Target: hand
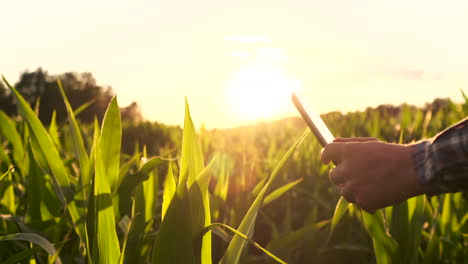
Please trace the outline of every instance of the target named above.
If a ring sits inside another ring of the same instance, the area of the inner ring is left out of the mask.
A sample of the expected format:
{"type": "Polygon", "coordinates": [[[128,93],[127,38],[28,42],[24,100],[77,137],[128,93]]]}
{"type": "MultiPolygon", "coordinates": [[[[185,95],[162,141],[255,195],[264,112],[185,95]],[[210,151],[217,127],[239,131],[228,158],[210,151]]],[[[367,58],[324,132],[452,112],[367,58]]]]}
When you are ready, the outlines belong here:
{"type": "Polygon", "coordinates": [[[337,138],[323,149],[321,157],[323,163],[328,164],[331,160],[337,166],[329,171],[329,175],[332,182],[337,185],[346,200],[352,203],[356,203],[361,208],[371,213],[378,209],[399,203],[411,197],[425,193],[425,187],[418,182],[414,163],[413,162],[411,145],[405,145],[384,143],[374,138],[337,138]]]}

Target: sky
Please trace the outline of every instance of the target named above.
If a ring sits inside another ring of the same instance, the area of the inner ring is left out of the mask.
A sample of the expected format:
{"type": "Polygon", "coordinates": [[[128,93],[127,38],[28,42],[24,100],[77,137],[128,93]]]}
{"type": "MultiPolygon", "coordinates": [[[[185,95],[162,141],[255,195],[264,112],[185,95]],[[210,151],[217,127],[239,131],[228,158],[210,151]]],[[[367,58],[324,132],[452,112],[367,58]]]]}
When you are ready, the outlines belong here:
{"type": "Polygon", "coordinates": [[[461,102],[460,88],[468,91],[468,1],[401,1],[358,0],[352,1],[253,1],[172,0],[168,1],[63,1],[25,1],[19,0],[2,3],[0,23],[3,39],[0,45],[0,72],[12,83],[16,82],[22,72],[40,67],[52,74],[68,72],[92,72],[99,85],[110,86],[117,95],[121,107],[137,101],[146,119],[175,125],[184,123],[184,97],[188,98],[194,123],[210,128],[224,128],[298,115],[290,101],[288,94],[291,89],[296,90],[319,112],[360,110],[386,103],[399,105],[404,102],[420,106],[439,97],[448,98],[461,102]]]}

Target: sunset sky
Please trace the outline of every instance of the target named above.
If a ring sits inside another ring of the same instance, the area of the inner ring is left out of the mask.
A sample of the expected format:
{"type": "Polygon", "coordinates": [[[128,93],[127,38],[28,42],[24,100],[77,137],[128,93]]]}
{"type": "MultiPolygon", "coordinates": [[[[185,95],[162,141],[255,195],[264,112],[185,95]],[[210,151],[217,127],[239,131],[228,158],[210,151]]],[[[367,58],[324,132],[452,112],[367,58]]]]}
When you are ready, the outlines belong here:
{"type": "Polygon", "coordinates": [[[204,124],[209,128],[228,127],[297,115],[287,94],[289,89],[299,89],[305,98],[320,112],[361,110],[368,106],[376,106],[383,103],[400,104],[404,102],[420,105],[437,97],[449,97],[461,103],[460,87],[468,92],[468,1],[379,1],[375,0],[361,1],[209,1],[205,0],[181,1],[19,1],[2,2],[0,21],[2,37],[0,53],[0,72],[14,84],[22,72],[41,67],[53,75],[69,71],[92,72],[100,85],[112,86],[121,106],[137,101],[145,118],[170,124],[183,124],[184,96],[188,98],[195,124],[204,124]]]}

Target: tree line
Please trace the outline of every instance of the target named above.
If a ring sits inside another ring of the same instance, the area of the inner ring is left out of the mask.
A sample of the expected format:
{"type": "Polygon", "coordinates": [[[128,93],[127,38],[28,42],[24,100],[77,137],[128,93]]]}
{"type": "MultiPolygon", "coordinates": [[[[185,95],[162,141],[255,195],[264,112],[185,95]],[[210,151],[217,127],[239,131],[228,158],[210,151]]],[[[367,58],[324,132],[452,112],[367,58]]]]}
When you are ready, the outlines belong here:
{"type": "MultiPolygon", "coordinates": [[[[67,97],[73,109],[81,109],[77,117],[78,121],[84,125],[90,125],[96,117],[101,123],[108,105],[114,95],[111,87],[99,85],[91,72],[78,73],[71,72],[55,75],[50,74],[40,67],[34,71],[27,71],[23,72],[15,86],[29,104],[37,110],[39,119],[46,125],[51,123],[52,117],[55,111],[55,121],[60,124],[66,121],[67,115],[65,105],[59,91],[57,80],[60,79],[67,97]]],[[[174,131],[181,131],[180,127],[167,126],[161,123],[145,121],[137,103],[133,102],[129,105],[120,109],[123,126],[123,132],[122,149],[124,153],[132,154],[136,147],[141,149],[145,146],[149,155],[156,155],[163,151],[169,151],[176,146],[174,131]]],[[[4,83],[0,81],[0,110],[11,116],[17,116],[17,105],[15,99],[4,83]]]]}

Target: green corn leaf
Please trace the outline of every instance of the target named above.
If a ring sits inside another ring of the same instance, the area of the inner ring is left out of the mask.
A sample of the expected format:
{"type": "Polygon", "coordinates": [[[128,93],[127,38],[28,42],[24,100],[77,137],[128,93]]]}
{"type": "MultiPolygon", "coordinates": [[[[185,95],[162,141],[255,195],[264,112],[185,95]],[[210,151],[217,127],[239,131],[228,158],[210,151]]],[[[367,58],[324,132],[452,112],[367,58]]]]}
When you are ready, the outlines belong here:
{"type": "MultiPolygon", "coordinates": [[[[75,154],[78,159],[80,167],[81,179],[82,186],[83,188],[90,183],[91,167],[90,162],[79,126],[77,122],[72,108],[65,93],[60,79],[57,79],[57,83],[64,102],[67,110],[68,118],[71,130],[71,135],[73,139],[73,150],[75,154]]],[[[87,193],[86,191],[84,197],[87,198],[87,193]]]]}
{"type": "Polygon", "coordinates": [[[120,223],[119,221],[119,226],[124,234],[124,237],[122,245],[121,253],[119,261],[119,264],[123,264],[125,259],[125,252],[129,234],[132,223],[131,219],[126,215],[121,219],[120,223]]]}
{"type": "Polygon", "coordinates": [[[271,250],[280,250],[289,249],[293,248],[301,243],[308,234],[316,232],[325,226],[330,224],[330,220],[325,220],[323,221],[317,222],[313,224],[307,224],[299,229],[289,233],[276,239],[270,241],[267,247],[271,250]]]}
{"type": "Polygon", "coordinates": [[[457,232],[459,232],[462,227],[463,229],[463,227],[466,223],[468,220],[468,212],[466,213],[465,213],[463,217],[461,219],[459,223],[455,229],[454,231],[457,232]]]}
{"type": "Polygon", "coordinates": [[[93,99],[81,105],[77,108],[74,110],[74,114],[75,118],[77,116],[85,110],[97,100],[93,99]]]}
{"type": "Polygon", "coordinates": [[[6,260],[2,263],[5,264],[14,264],[21,263],[21,261],[25,260],[34,255],[38,252],[42,250],[42,249],[38,247],[34,247],[22,251],[11,256],[6,260]]]}
{"type": "Polygon", "coordinates": [[[268,204],[282,196],[282,195],[301,182],[302,182],[303,178],[301,178],[299,179],[284,185],[271,192],[271,193],[266,196],[264,200],[262,205],[264,206],[268,204]]]}
{"type": "Polygon", "coordinates": [[[450,225],[451,227],[452,207],[452,202],[451,204],[452,196],[453,194],[448,193],[443,196],[444,197],[442,210],[442,214],[440,220],[441,234],[445,236],[446,236],[451,232],[450,225]]]}
{"type": "MultiPolygon", "coordinates": [[[[129,234],[128,243],[133,246],[127,248],[125,255],[126,258],[138,263],[143,261],[140,255],[140,248],[139,246],[141,243],[142,234],[144,234],[146,226],[145,219],[146,218],[145,213],[146,198],[144,193],[144,189],[142,184],[138,184],[135,188],[135,192],[133,201],[132,206],[132,225],[129,234]]],[[[131,199],[130,198],[123,198],[125,199],[131,199]]]]}
{"type": "Polygon", "coordinates": [[[408,234],[410,233],[409,226],[409,216],[408,203],[409,202],[405,201],[392,207],[392,217],[390,222],[389,229],[390,234],[397,244],[399,249],[393,257],[393,261],[402,262],[406,253],[408,249],[413,250],[414,249],[409,249],[408,241],[408,234]]]}
{"type": "Polygon", "coordinates": [[[37,97],[34,107],[34,112],[36,116],[39,116],[40,105],[41,103],[41,98],[39,97],[37,97]]]}
{"type": "Polygon", "coordinates": [[[363,222],[366,229],[369,233],[372,238],[375,256],[378,264],[387,264],[394,263],[395,258],[394,258],[397,248],[397,244],[385,231],[383,224],[383,217],[378,210],[375,214],[370,214],[362,210],[361,209],[363,222]]]}
{"type": "Polygon", "coordinates": [[[4,151],[6,151],[2,145],[0,145],[0,160],[6,163],[7,164],[13,164],[11,160],[8,156],[6,152],[4,151]]]}
{"type": "Polygon", "coordinates": [[[61,199],[63,203],[71,198],[71,192],[70,183],[68,179],[67,172],[55,146],[53,143],[46,130],[34,112],[28,104],[15,88],[10,85],[3,76],[4,81],[11,90],[18,102],[19,113],[21,114],[27,123],[30,129],[31,137],[35,139],[40,151],[45,160],[50,171],[59,187],[59,191],[58,195],[61,199]]]}
{"type": "Polygon", "coordinates": [[[468,98],[464,92],[463,89],[460,88],[460,92],[461,92],[463,97],[465,101],[465,103],[468,103],[468,98]]]}
{"type": "Polygon", "coordinates": [[[161,165],[161,163],[165,161],[165,160],[160,157],[152,157],[152,158],[148,160],[143,164],[139,170],[138,169],[137,175],[144,175],[148,176],[157,166],[161,165]]]}
{"type": "Polygon", "coordinates": [[[109,181],[106,172],[106,165],[102,158],[102,152],[105,151],[101,149],[103,145],[98,143],[94,155],[95,159],[94,164],[95,164],[94,189],[94,199],[96,212],[95,215],[97,217],[96,234],[96,238],[98,249],[99,259],[98,263],[111,264],[118,263],[120,256],[120,252],[119,243],[116,231],[115,218],[109,181]]]}
{"type": "Polygon", "coordinates": [[[169,164],[167,173],[164,184],[163,194],[162,209],[161,216],[161,220],[163,220],[169,206],[176,192],[176,181],[173,172],[172,165],[172,161],[169,161],[169,164]]]}
{"type": "Polygon", "coordinates": [[[124,177],[120,180],[119,178],[120,183],[117,182],[114,187],[117,188],[119,193],[127,193],[131,192],[139,185],[144,181],[147,180],[151,171],[162,164],[167,161],[159,157],[153,157],[144,164],[138,171],[135,175],[131,175],[124,177]]]}
{"type": "MultiPolygon", "coordinates": [[[[211,171],[217,159],[216,155],[203,170],[197,176],[195,181],[200,189],[203,198],[204,216],[205,221],[204,226],[209,226],[211,223],[211,216],[210,201],[208,189],[211,177],[211,171]]],[[[209,264],[212,263],[212,256],[211,249],[212,241],[211,232],[209,232],[202,237],[201,263],[205,263],[209,264]]]]}
{"type": "Polygon", "coordinates": [[[225,154],[223,154],[220,159],[220,167],[219,172],[217,175],[217,183],[213,194],[219,197],[224,201],[225,201],[228,195],[229,185],[229,173],[227,167],[227,158],[225,154]]]}
{"type": "Polygon", "coordinates": [[[30,158],[29,169],[29,179],[28,186],[34,186],[34,188],[26,188],[28,202],[26,222],[29,222],[29,220],[35,222],[35,221],[40,222],[43,220],[42,215],[46,210],[41,210],[41,203],[44,202],[42,193],[46,193],[45,182],[45,177],[43,177],[43,173],[40,168],[37,164],[32,152],[31,148],[28,148],[28,154],[30,158]]]}
{"type": "Polygon", "coordinates": [[[14,183],[11,172],[13,170],[9,170],[8,172],[7,170],[7,179],[6,184],[4,183],[6,186],[5,190],[3,192],[3,198],[2,196],[1,202],[12,215],[16,214],[17,204],[15,200],[14,183]]]}
{"type": "Polygon", "coordinates": [[[13,121],[2,111],[0,111],[0,132],[11,144],[13,148],[13,153],[12,151],[13,159],[17,167],[18,167],[20,171],[24,173],[24,168],[23,166],[25,157],[25,153],[23,143],[19,134],[16,129],[13,121]]]}
{"type": "Polygon", "coordinates": [[[266,249],[264,248],[256,242],[249,238],[244,234],[233,228],[228,225],[221,223],[214,223],[204,228],[204,233],[205,233],[212,229],[223,227],[225,228],[234,234],[240,237],[245,241],[249,243],[260,250],[279,263],[286,263],[278,257],[266,249]]]}
{"type": "Polygon", "coordinates": [[[159,229],[153,249],[153,263],[185,263],[189,264],[196,263],[205,263],[201,258],[202,253],[201,237],[202,231],[205,225],[205,211],[202,194],[198,183],[194,182],[189,190],[182,190],[185,194],[182,198],[176,193],[172,199],[159,229]]]}
{"type": "MultiPolygon", "coordinates": [[[[57,79],[57,83],[63,100],[65,104],[68,116],[68,119],[70,126],[72,141],[72,147],[73,151],[78,159],[79,164],[80,168],[80,176],[79,180],[81,185],[81,191],[75,195],[75,200],[71,202],[75,208],[76,207],[76,199],[83,202],[85,204],[79,210],[77,209],[79,216],[76,217],[81,217],[85,218],[87,214],[87,209],[89,192],[91,180],[91,163],[88,156],[81,132],[75,117],[74,113],[66,95],[60,79],[57,79]]],[[[79,224],[78,228],[80,228],[84,241],[87,252],[90,252],[89,245],[89,240],[86,222],[84,221],[79,224]]]]}
{"type": "MultiPolygon", "coordinates": [[[[252,235],[258,211],[271,184],[276,177],[279,171],[283,166],[286,161],[294,152],[301,143],[310,130],[308,130],[295,142],[297,143],[293,144],[282,158],[273,171],[268,181],[262,189],[252,205],[251,206],[248,211],[237,230],[242,233],[247,235],[248,238],[252,235]]],[[[238,263],[243,250],[246,244],[245,240],[240,237],[236,235],[232,240],[227,249],[223,257],[219,263],[224,264],[238,263]]]]}
{"type": "Polygon", "coordinates": [[[173,178],[169,179],[165,187],[166,197],[163,207],[167,207],[155,244],[153,254],[153,262],[158,263],[211,263],[211,232],[201,238],[202,229],[211,223],[210,208],[208,193],[209,174],[203,174],[204,167],[203,158],[193,123],[191,119],[188,103],[186,99],[186,109],[182,143],[181,166],[178,184],[176,192],[171,199],[168,198],[172,195],[173,189],[173,178]],[[169,199],[171,203],[167,206],[169,199]]]}
{"type": "Polygon", "coordinates": [[[12,166],[10,166],[8,170],[0,176],[0,183],[12,172],[14,171],[14,167],[12,166]]]}
{"type": "MultiPolygon", "coordinates": [[[[123,180],[127,175],[128,174],[130,169],[139,159],[140,158],[139,153],[135,153],[135,155],[134,155],[120,167],[118,180],[116,184],[117,191],[119,189],[123,180]]],[[[116,193],[115,191],[112,193],[116,193]]]]}
{"type": "Polygon", "coordinates": [[[106,175],[108,178],[109,185],[113,190],[118,180],[119,172],[120,154],[121,146],[122,128],[121,124],[120,111],[117,102],[117,98],[114,96],[108,107],[103,120],[100,142],[100,147],[102,151],[102,162],[104,162],[104,166],[106,169],[106,175]]]}
{"type": "MultiPolygon", "coordinates": [[[[28,104],[15,88],[8,83],[3,76],[4,81],[11,90],[18,102],[19,113],[25,120],[28,125],[30,132],[30,140],[32,144],[32,148],[34,155],[37,160],[39,165],[46,171],[53,176],[56,187],[55,189],[56,193],[63,205],[67,205],[66,206],[74,224],[76,224],[78,220],[83,217],[83,212],[77,208],[75,203],[68,204],[68,202],[72,201],[72,190],[67,171],[63,162],[52,140],[44,127],[36,115],[28,104]]],[[[76,225],[76,230],[82,242],[86,244],[86,234],[82,224],[76,225]]]]}
{"type": "MultiPolygon", "coordinates": [[[[143,185],[143,189],[145,200],[145,222],[149,222],[155,217],[157,200],[157,193],[159,189],[159,181],[158,183],[159,178],[154,169],[147,173],[148,177],[142,184],[143,185]]],[[[160,164],[159,161],[158,164],[160,164]]]]}
{"type": "MultiPolygon", "coordinates": [[[[56,253],[56,251],[53,245],[46,239],[36,234],[30,233],[17,233],[15,234],[11,234],[3,236],[0,236],[0,241],[8,241],[21,240],[28,241],[37,245],[44,249],[50,256],[54,256],[56,253]]],[[[55,261],[56,264],[60,264],[61,262],[60,258],[57,257],[55,261]]]]}
{"type": "Polygon", "coordinates": [[[199,185],[203,194],[208,192],[208,187],[210,182],[211,176],[212,170],[213,172],[213,167],[214,167],[218,160],[218,156],[214,156],[210,162],[206,166],[199,174],[196,178],[196,181],[199,185]]]}
{"type": "MultiPolygon", "coordinates": [[[[185,97],[185,117],[182,143],[181,162],[178,189],[183,185],[187,186],[188,189],[192,190],[191,186],[195,182],[197,178],[204,170],[204,163],[203,156],[192,119],[190,113],[189,105],[187,100],[185,97]]],[[[197,185],[201,193],[203,204],[204,220],[205,222],[203,226],[207,226],[211,224],[210,206],[208,190],[209,178],[209,173],[207,177],[203,177],[204,181],[198,181],[197,185]]],[[[201,259],[202,263],[210,264],[212,259],[211,252],[211,232],[202,237],[201,250],[201,259]]],[[[193,233],[200,233],[201,231],[198,226],[193,225],[193,233]]],[[[183,188],[178,190],[179,195],[183,196],[185,188],[183,188]]],[[[191,192],[191,195],[197,195],[197,192],[191,192]]],[[[197,207],[199,205],[191,205],[197,207]]]]}
{"type": "Polygon", "coordinates": [[[50,124],[48,130],[49,135],[57,148],[58,149],[60,149],[60,143],[61,145],[59,138],[58,129],[56,121],[56,112],[54,109],[52,116],[50,124]]]}
{"type": "Polygon", "coordinates": [[[333,234],[335,228],[349,208],[351,204],[348,202],[342,197],[341,196],[335,208],[334,214],[332,220],[328,237],[328,241],[330,241],[331,237],[333,234]]]}
{"type": "MultiPolygon", "coordinates": [[[[199,188],[202,195],[203,206],[204,212],[204,223],[201,227],[209,226],[211,223],[211,217],[210,202],[208,190],[208,184],[203,184],[203,181],[197,181],[195,185],[199,188]]],[[[212,241],[211,232],[207,232],[209,233],[202,237],[201,259],[201,263],[205,264],[212,264],[212,252],[211,254],[212,241]]],[[[194,233],[195,237],[199,231],[197,226],[194,233]]],[[[207,177],[201,177],[198,179],[203,179],[207,177]]],[[[209,184],[209,177],[207,181],[209,184]]]]}
{"type": "MultiPolygon", "coordinates": [[[[35,137],[31,137],[29,138],[30,148],[34,158],[37,163],[38,166],[45,172],[50,175],[52,174],[48,165],[47,160],[47,159],[42,151],[40,146],[35,137]]],[[[61,191],[57,189],[57,193],[61,193],[61,191]]]]}
{"type": "Polygon", "coordinates": [[[203,158],[193,123],[191,118],[190,113],[189,107],[187,99],[185,99],[185,117],[183,134],[182,145],[182,149],[180,165],[180,173],[178,185],[178,192],[183,195],[184,185],[185,185],[189,188],[194,181],[198,174],[202,171],[204,167],[203,158]]]}
{"type": "Polygon", "coordinates": [[[424,220],[425,200],[423,196],[417,196],[419,197],[414,197],[408,200],[409,216],[409,231],[406,240],[407,240],[405,252],[403,256],[403,263],[416,263],[418,258],[418,254],[420,247],[421,243],[424,220]]]}

